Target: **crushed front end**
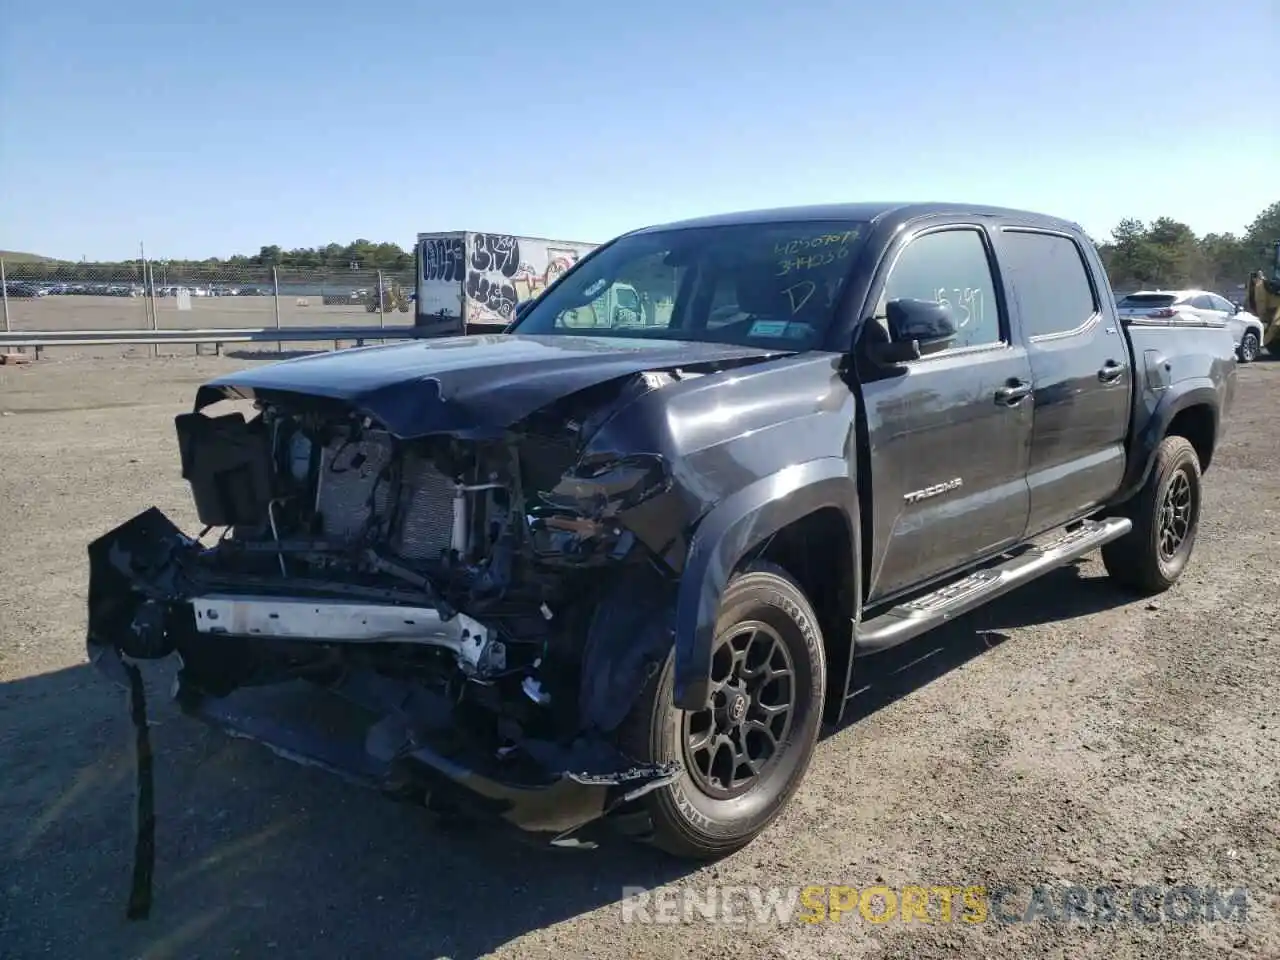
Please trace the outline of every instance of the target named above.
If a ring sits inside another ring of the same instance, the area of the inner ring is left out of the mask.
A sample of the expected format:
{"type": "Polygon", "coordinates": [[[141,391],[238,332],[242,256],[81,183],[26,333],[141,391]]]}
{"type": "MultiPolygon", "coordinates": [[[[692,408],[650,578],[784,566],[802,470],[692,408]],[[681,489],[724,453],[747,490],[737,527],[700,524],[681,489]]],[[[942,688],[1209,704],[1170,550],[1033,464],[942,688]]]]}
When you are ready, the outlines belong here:
{"type": "Polygon", "coordinates": [[[127,687],[139,661],[178,657],[176,700],[184,711],[289,756],[420,803],[456,799],[555,841],[677,777],[677,765],[640,765],[613,747],[610,734],[652,667],[669,649],[674,577],[657,550],[626,524],[627,515],[671,494],[671,479],[662,458],[642,454],[584,462],[583,441],[595,417],[656,383],[637,376],[581,399],[581,411],[562,405],[484,437],[437,434],[404,439],[356,409],[303,396],[257,402],[253,416],[197,411],[176,418],[183,476],[191,486],[203,534],[188,536],[154,507],[91,543],[88,644],[91,661],[127,687]],[[298,689],[348,705],[357,722],[341,736],[318,724],[293,723],[263,696],[298,689]]]}

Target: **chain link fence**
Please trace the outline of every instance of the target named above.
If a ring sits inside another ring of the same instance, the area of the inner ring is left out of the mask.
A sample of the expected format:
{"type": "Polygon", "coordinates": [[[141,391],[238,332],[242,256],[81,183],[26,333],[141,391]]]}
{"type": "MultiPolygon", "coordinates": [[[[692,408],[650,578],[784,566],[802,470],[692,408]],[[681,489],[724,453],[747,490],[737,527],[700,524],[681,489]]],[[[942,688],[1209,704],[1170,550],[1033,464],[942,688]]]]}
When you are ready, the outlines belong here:
{"type": "Polygon", "coordinates": [[[180,264],[143,260],[112,264],[68,263],[0,258],[0,288],[3,304],[3,329],[7,332],[222,328],[290,326],[362,325],[379,326],[412,323],[414,271],[276,267],[245,267],[221,264],[180,264]]]}

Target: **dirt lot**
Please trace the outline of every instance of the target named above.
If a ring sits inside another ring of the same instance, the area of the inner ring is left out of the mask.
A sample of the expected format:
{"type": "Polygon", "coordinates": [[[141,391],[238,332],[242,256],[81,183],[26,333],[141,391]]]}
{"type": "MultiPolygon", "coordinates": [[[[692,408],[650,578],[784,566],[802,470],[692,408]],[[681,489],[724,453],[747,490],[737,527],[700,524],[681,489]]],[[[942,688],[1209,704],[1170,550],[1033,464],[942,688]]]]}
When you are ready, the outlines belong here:
{"type": "Polygon", "coordinates": [[[1280,625],[1280,362],[1242,368],[1238,404],[1207,484],[1205,519],[1193,564],[1180,586],[1154,603],[1128,601],[1109,587],[1097,560],[1066,570],[866,667],[854,719],[821,743],[805,785],[779,823],[747,850],[713,867],[690,870],[621,843],[595,852],[533,850],[501,844],[484,830],[440,831],[424,811],[396,805],[183,719],[166,701],[167,676],[150,675],[157,764],[158,854],[154,916],[134,925],[123,920],[132,838],[131,734],[122,694],[83,662],[86,542],[152,503],[193,524],[172,435],[172,415],[186,408],[198,382],[247,359],[56,360],[0,372],[0,956],[81,958],[274,956],[287,957],[734,957],[1135,957],[1280,956],[1280,625]],[[712,885],[1005,885],[1026,894],[1035,883],[1096,887],[1207,885],[1250,890],[1247,922],[1064,924],[871,923],[853,912],[839,922],[623,924],[622,891],[627,884],[706,894],[712,885]]]}

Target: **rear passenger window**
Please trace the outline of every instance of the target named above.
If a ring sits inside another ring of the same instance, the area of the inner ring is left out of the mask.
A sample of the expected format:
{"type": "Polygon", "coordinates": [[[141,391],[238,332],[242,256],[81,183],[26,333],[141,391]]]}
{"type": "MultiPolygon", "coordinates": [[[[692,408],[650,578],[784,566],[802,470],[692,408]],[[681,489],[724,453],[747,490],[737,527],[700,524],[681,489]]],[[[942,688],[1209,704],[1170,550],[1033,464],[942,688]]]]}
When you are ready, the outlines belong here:
{"type": "Polygon", "coordinates": [[[1079,328],[1099,310],[1086,267],[1078,245],[1069,237],[1040,233],[1008,230],[1003,233],[1001,262],[1014,291],[1019,306],[1023,329],[1027,338],[1068,332],[1079,328]]]}
{"type": "Polygon", "coordinates": [[[953,348],[994,344],[1001,341],[999,313],[986,247],[981,233],[972,229],[951,229],[921,236],[909,242],[893,265],[877,309],[877,317],[885,316],[885,306],[889,300],[905,298],[945,302],[951,306],[957,327],[953,348]]]}

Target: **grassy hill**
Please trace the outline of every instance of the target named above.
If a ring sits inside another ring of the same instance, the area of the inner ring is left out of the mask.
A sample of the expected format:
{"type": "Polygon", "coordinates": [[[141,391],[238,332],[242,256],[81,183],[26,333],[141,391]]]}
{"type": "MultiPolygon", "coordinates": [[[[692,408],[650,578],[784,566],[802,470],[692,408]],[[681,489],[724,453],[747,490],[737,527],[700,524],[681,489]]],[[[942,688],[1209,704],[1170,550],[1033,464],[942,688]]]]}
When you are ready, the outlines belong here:
{"type": "Polygon", "coordinates": [[[0,250],[0,257],[8,262],[21,263],[30,263],[53,262],[53,258],[50,258],[35,254],[15,251],[0,250]]]}

